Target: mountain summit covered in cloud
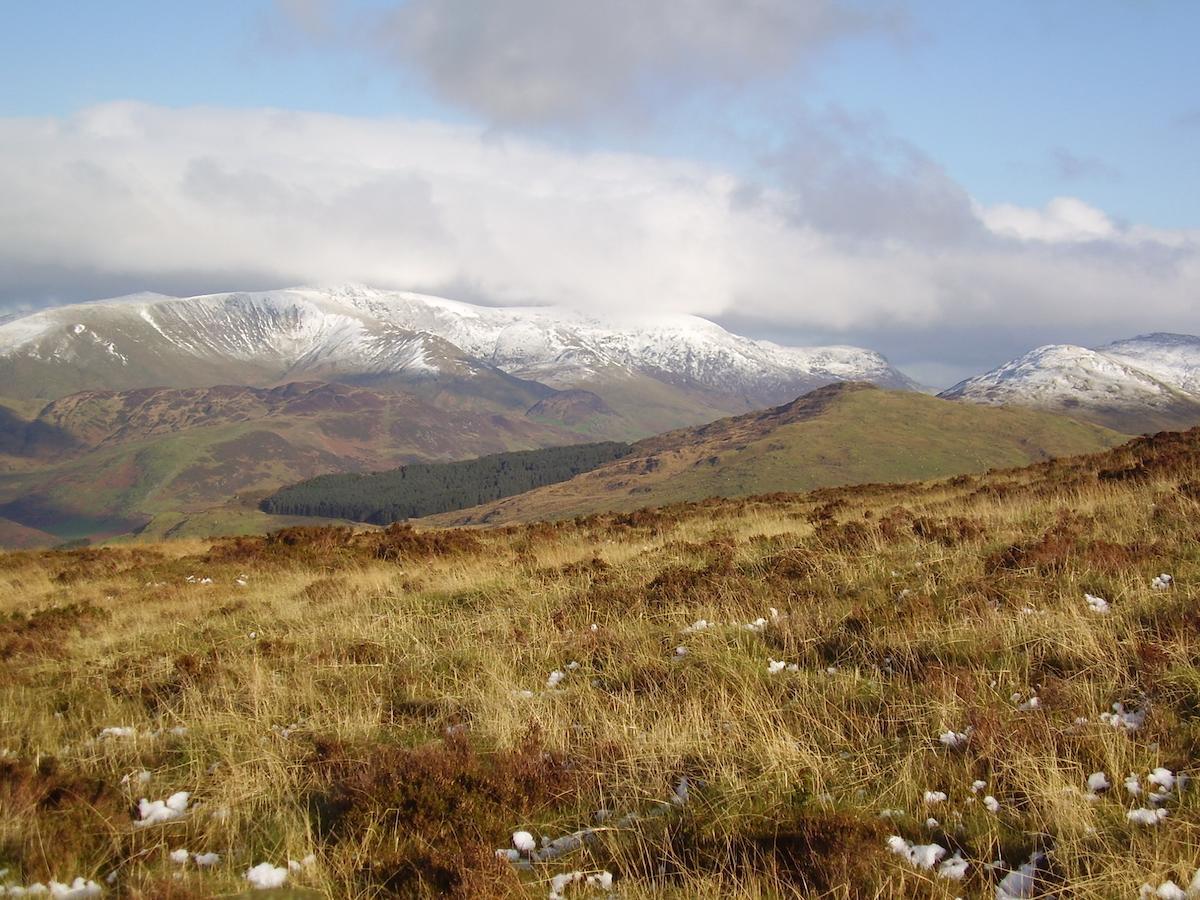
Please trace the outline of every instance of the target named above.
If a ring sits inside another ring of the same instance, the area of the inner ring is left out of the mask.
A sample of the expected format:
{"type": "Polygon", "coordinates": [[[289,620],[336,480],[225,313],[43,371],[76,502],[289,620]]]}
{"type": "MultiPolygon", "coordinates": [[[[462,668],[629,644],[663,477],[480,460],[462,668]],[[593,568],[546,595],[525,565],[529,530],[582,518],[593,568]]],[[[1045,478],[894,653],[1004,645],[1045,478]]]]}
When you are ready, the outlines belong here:
{"type": "Polygon", "coordinates": [[[612,404],[633,406],[637,385],[651,386],[661,397],[676,392],[682,412],[689,394],[720,409],[746,409],[778,402],[833,381],[863,380],[894,387],[915,386],[876,352],[843,346],[805,348],[785,347],[736,335],[705,319],[677,313],[605,318],[554,307],[486,307],[413,293],[386,291],[353,285],[177,298],[143,294],[45,310],[0,325],[0,366],[9,396],[49,398],[83,388],[197,387],[221,383],[264,385],[309,378],[412,387],[445,382],[530,382],[557,390],[584,388],[613,396],[612,404]]]}
{"type": "Polygon", "coordinates": [[[988,203],[974,195],[931,156],[871,121],[833,113],[800,113],[747,164],[668,153],[595,149],[468,124],[321,114],[299,111],[180,108],[120,101],[31,122],[0,117],[0,187],[8,212],[0,215],[0,308],[22,309],[147,289],[185,296],[219,287],[254,289],[284,284],[361,282],[506,305],[570,305],[600,317],[649,312],[754,319],[760,336],[819,335],[822,342],[875,345],[904,367],[939,361],[966,375],[974,358],[1012,355],[1014,323],[1021,323],[1025,345],[1078,328],[1079,298],[1088,298],[1090,340],[1138,332],[1149,320],[1174,331],[1196,330],[1193,300],[1200,245],[1193,231],[1128,222],[1078,198],[1031,203],[988,203]]]}

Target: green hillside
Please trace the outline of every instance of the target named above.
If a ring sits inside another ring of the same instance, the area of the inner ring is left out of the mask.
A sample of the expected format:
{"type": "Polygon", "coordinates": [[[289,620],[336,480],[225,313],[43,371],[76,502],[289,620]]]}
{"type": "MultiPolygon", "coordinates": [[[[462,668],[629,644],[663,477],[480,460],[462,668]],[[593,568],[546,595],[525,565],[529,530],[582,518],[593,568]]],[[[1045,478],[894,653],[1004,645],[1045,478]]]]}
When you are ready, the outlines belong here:
{"type": "MultiPolygon", "coordinates": [[[[326,473],[374,470],[426,460],[445,460],[569,443],[581,437],[561,426],[483,411],[442,409],[411,395],[374,392],[354,387],[308,383],[267,390],[232,386],[192,390],[147,389],[134,392],[88,392],[49,403],[32,422],[9,412],[11,447],[0,447],[0,517],[58,540],[106,539],[132,532],[217,533],[263,530],[275,524],[256,508],[258,500],[285,485],[326,473]]],[[[16,530],[0,531],[0,546],[17,546],[4,538],[16,530]]]]}
{"type": "Polygon", "coordinates": [[[498,454],[458,462],[410,465],[379,473],[324,475],[284,488],[263,500],[260,506],[266,513],[346,518],[380,525],[467,507],[521,493],[540,486],[560,482],[631,453],[629,444],[604,442],[498,454]]]}
{"type": "Polygon", "coordinates": [[[1118,432],[1053,414],[1023,409],[974,406],[909,392],[888,391],[858,384],[826,387],[783,407],[670,433],[638,443],[633,454],[571,480],[456,514],[435,517],[436,523],[489,523],[563,517],[609,510],[628,510],[716,496],[734,497],[777,492],[793,492],[858,483],[914,481],[1019,466],[1057,456],[1069,456],[1113,447],[1126,438],[1118,432]]]}

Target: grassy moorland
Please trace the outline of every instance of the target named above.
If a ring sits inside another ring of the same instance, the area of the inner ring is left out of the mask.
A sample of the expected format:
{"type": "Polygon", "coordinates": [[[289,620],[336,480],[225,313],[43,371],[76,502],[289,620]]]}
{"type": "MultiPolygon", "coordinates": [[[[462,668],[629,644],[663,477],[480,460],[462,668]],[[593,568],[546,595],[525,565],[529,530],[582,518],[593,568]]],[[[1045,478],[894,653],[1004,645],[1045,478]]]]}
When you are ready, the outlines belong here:
{"type": "Polygon", "coordinates": [[[1014,407],[995,407],[946,400],[914,392],[884,390],[865,383],[841,383],[817,389],[787,404],[647,438],[634,444],[629,454],[567,480],[477,506],[427,517],[426,525],[496,524],[569,518],[604,511],[630,511],[715,497],[743,497],[783,491],[796,492],[854,484],[917,481],[1026,465],[1050,458],[1096,452],[1124,442],[1129,436],[1060,415],[1014,407]]]}
{"type": "Polygon", "coordinates": [[[92,878],[107,896],[173,898],[239,895],[256,880],[287,879],[278,896],[385,897],[605,897],[605,885],[552,881],[571,872],[612,874],[611,893],[622,898],[835,897],[1137,897],[1142,884],[1188,886],[1200,861],[1200,804],[1192,782],[1200,737],[1200,431],[1145,439],[1101,455],[925,485],[859,487],[699,504],[486,531],[295,529],[271,537],[0,556],[0,865],[2,885],[92,878]],[[518,853],[512,836],[524,830],[539,848],[518,853]],[[1175,577],[1160,590],[1151,581],[1163,571],[1175,577]]]}

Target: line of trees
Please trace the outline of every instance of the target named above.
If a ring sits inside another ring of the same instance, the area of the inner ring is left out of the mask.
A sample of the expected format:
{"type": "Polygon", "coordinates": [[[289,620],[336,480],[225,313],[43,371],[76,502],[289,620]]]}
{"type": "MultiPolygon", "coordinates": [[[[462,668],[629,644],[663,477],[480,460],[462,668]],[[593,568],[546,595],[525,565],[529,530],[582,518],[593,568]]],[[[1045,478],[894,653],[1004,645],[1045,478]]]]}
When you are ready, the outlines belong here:
{"type": "Polygon", "coordinates": [[[496,454],[475,459],[448,463],[414,464],[379,473],[324,475],[282,488],[259,504],[266,513],[342,518],[381,525],[469,507],[566,480],[630,453],[631,446],[616,442],[602,442],[496,454]]]}

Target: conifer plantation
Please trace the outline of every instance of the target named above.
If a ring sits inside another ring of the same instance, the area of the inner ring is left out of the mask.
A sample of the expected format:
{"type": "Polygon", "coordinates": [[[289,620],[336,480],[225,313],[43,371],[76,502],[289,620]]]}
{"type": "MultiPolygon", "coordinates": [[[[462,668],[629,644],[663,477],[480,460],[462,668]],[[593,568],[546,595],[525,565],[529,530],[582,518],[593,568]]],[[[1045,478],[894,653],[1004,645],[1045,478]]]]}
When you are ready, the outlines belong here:
{"type": "Polygon", "coordinates": [[[498,454],[458,462],[408,465],[380,473],[320,476],[282,489],[261,502],[261,509],[268,513],[340,518],[381,525],[474,506],[572,478],[630,453],[629,445],[614,441],[498,454]]]}

